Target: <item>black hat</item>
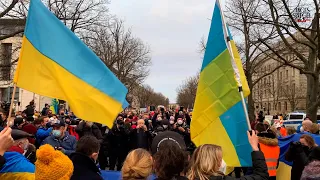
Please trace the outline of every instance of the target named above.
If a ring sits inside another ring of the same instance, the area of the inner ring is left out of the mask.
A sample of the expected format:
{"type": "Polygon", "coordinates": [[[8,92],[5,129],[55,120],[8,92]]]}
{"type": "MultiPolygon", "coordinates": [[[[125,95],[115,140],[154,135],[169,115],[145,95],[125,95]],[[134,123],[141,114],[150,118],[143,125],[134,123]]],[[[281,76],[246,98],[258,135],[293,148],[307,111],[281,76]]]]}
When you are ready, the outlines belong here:
{"type": "Polygon", "coordinates": [[[65,126],[65,122],[61,120],[59,120],[54,124],[52,125],[55,127],[59,127],[63,126],[64,127],[65,126]]]}
{"type": "Polygon", "coordinates": [[[20,117],[18,117],[14,119],[14,125],[18,126],[21,125],[24,121],[24,119],[20,117]]]}
{"type": "Polygon", "coordinates": [[[179,134],[175,132],[171,131],[167,131],[160,133],[154,138],[152,142],[151,149],[152,154],[154,154],[158,151],[161,144],[166,141],[171,141],[178,145],[181,149],[185,150],[186,148],[186,146],[183,137],[179,134]]]}
{"type": "Polygon", "coordinates": [[[32,137],[34,136],[24,131],[16,129],[12,129],[11,135],[14,140],[17,140],[30,137],[32,137]]]}

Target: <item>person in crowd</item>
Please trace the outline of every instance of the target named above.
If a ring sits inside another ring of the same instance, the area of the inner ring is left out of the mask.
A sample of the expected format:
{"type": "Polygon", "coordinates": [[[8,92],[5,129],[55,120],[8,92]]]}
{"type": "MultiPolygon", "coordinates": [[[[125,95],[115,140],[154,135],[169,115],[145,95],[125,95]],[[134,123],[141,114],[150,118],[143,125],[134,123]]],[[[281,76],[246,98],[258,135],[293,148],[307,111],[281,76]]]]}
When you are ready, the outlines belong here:
{"type": "Polygon", "coordinates": [[[0,109],[0,124],[1,122],[0,126],[2,126],[3,127],[7,125],[7,119],[8,115],[7,117],[8,112],[4,111],[6,110],[0,109]]]}
{"type": "Polygon", "coordinates": [[[34,123],[35,125],[38,129],[36,135],[36,147],[38,148],[40,146],[44,139],[45,139],[49,136],[52,131],[52,127],[47,128],[47,125],[49,121],[49,118],[46,116],[41,116],[41,117],[37,119],[34,123]]]}
{"type": "Polygon", "coordinates": [[[288,135],[292,135],[296,133],[296,129],[292,127],[286,127],[288,135]]]}
{"type": "Polygon", "coordinates": [[[153,168],[153,162],[152,157],[150,153],[144,149],[139,148],[130,152],[127,156],[125,160],[121,171],[122,177],[123,180],[147,180],[147,178],[151,175],[153,168]]]}
{"type": "Polygon", "coordinates": [[[29,124],[24,125],[22,129],[24,131],[34,136],[32,137],[28,137],[29,143],[33,144],[34,146],[36,141],[35,137],[37,132],[37,128],[36,127],[33,123],[29,123],[29,124]]]}
{"type": "Polygon", "coordinates": [[[310,133],[315,134],[319,134],[319,128],[318,124],[314,123],[311,125],[310,132],[310,133]]]}
{"type": "Polygon", "coordinates": [[[36,154],[37,160],[35,163],[35,180],[52,180],[69,180],[72,175],[74,169],[72,161],[65,155],[60,151],[59,150],[55,150],[52,146],[48,145],[44,145],[39,148],[39,149],[36,154]]]}
{"type": "Polygon", "coordinates": [[[145,126],[145,121],[144,119],[140,119],[136,122],[138,123],[136,129],[133,129],[130,136],[131,148],[132,149],[142,148],[148,150],[150,146],[149,144],[151,136],[148,130],[146,124],[145,126]]]}
{"type": "Polygon", "coordinates": [[[68,131],[67,133],[66,131],[64,122],[61,121],[53,125],[53,128],[52,135],[48,136],[42,143],[42,145],[47,144],[51,145],[51,146],[69,156],[69,155],[75,151],[76,147],[76,138],[73,136],[69,135],[68,131]]]}
{"type": "Polygon", "coordinates": [[[157,179],[155,180],[187,180],[183,173],[185,169],[186,161],[186,152],[181,149],[175,142],[168,140],[160,144],[159,149],[155,154],[154,157],[154,170],[157,177],[157,179]]]}
{"type": "Polygon", "coordinates": [[[2,130],[1,129],[0,136],[0,171],[1,171],[3,166],[6,162],[6,159],[4,157],[4,153],[13,145],[14,141],[14,140],[11,135],[12,131],[13,130],[9,127],[7,127],[2,130]]]}
{"type": "Polygon", "coordinates": [[[319,180],[320,178],[320,161],[314,161],[310,163],[306,166],[305,167],[302,173],[301,178],[300,180],[319,180]]]}
{"type": "Polygon", "coordinates": [[[77,129],[75,129],[79,136],[79,138],[80,138],[87,135],[91,135],[97,138],[100,142],[101,144],[103,140],[103,137],[99,128],[95,123],[87,121],[83,121],[79,123],[79,125],[75,128],[77,129]]]}
{"type": "Polygon", "coordinates": [[[108,150],[110,159],[110,170],[114,170],[117,162],[117,171],[120,171],[122,167],[123,162],[128,152],[129,147],[129,139],[130,129],[126,128],[124,125],[123,117],[122,116],[118,116],[116,123],[113,127],[108,133],[105,140],[109,142],[109,147],[110,149],[108,150]]]}
{"type": "Polygon", "coordinates": [[[96,161],[98,160],[98,156],[100,148],[100,142],[93,136],[87,135],[82,137],[81,137],[78,142],[76,148],[76,152],[71,154],[70,159],[72,160],[74,167],[74,171],[71,180],[103,180],[102,176],[101,178],[101,173],[99,169],[96,165],[96,161]]]}
{"type": "Polygon", "coordinates": [[[267,132],[266,125],[261,123],[258,123],[255,128],[258,136],[260,150],[262,151],[266,160],[267,165],[268,169],[269,176],[269,180],[276,180],[276,171],[277,169],[280,152],[280,149],[278,145],[278,140],[275,134],[270,132],[267,132]]]}
{"type": "MultiPolygon", "coordinates": [[[[301,130],[303,130],[302,127],[302,123],[298,126],[297,127],[296,132],[299,133],[301,133],[301,130]]],[[[305,117],[303,121],[307,120],[311,120],[310,121],[312,120],[308,117],[305,117]]]]}
{"type": "Polygon", "coordinates": [[[42,117],[43,116],[47,116],[48,114],[49,108],[50,110],[50,105],[46,103],[44,107],[41,112],[42,117]]]}
{"type": "Polygon", "coordinates": [[[34,115],[35,109],[34,100],[32,100],[23,112],[25,113],[27,117],[32,117],[34,115]]]}
{"type": "Polygon", "coordinates": [[[313,124],[311,120],[307,119],[302,122],[302,127],[300,128],[300,132],[310,132],[312,127],[312,123],[313,124]]]}
{"type": "MultiPolygon", "coordinates": [[[[3,180],[19,179],[34,180],[34,176],[35,166],[23,155],[27,149],[29,144],[27,138],[31,135],[21,130],[14,130],[16,129],[12,130],[11,135],[14,140],[14,141],[11,147],[5,152],[3,156],[5,160],[5,164],[3,166],[0,171],[0,179],[3,180]]],[[[2,131],[8,131],[7,127],[6,129],[2,131]]]]}
{"type": "Polygon", "coordinates": [[[21,130],[26,123],[25,119],[21,117],[16,118],[14,119],[14,123],[12,127],[10,128],[15,129],[20,129],[21,130]]]}
{"type": "MultiPolygon", "coordinates": [[[[190,169],[188,175],[189,180],[193,180],[222,179],[228,180],[235,179],[234,177],[226,176],[219,171],[222,161],[222,153],[223,155],[222,148],[219,146],[210,144],[206,144],[198,147],[195,151],[191,159],[190,165],[190,169]]],[[[251,175],[244,176],[239,179],[243,180],[268,180],[269,176],[268,174],[268,170],[265,159],[263,153],[259,149],[259,139],[254,130],[251,136],[249,132],[247,132],[250,145],[251,145],[253,152],[251,153],[253,166],[253,174],[251,175]]]]}
{"type": "Polygon", "coordinates": [[[300,180],[302,173],[303,170],[305,166],[308,162],[308,158],[307,158],[312,151],[317,145],[316,145],[314,140],[311,136],[307,134],[303,134],[298,142],[293,142],[291,143],[289,148],[285,155],[285,159],[290,162],[294,162],[293,163],[291,171],[291,180],[300,180]]]}

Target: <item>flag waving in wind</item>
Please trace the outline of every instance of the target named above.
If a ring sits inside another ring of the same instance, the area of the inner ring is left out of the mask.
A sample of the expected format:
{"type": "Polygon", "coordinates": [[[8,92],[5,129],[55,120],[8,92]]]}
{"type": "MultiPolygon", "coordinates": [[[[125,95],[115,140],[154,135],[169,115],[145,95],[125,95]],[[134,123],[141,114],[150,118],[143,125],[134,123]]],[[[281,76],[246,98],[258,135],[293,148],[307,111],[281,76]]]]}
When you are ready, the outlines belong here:
{"type": "Polygon", "coordinates": [[[48,10],[40,0],[31,0],[19,60],[14,80],[17,86],[41,95],[59,99],[67,101],[75,114],[82,119],[103,124],[112,127],[115,117],[123,108],[123,104],[127,104],[125,98],[128,90],[91,50],[53,14],[48,10]]]}
{"type": "Polygon", "coordinates": [[[234,167],[245,166],[251,166],[251,147],[247,139],[247,133],[248,127],[239,89],[242,85],[243,92],[245,97],[250,93],[242,66],[240,56],[230,34],[223,21],[223,16],[219,2],[217,1],[215,6],[210,30],[200,75],[195,104],[193,114],[193,118],[191,122],[191,137],[193,142],[198,146],[204,144],[214,144],[222,146],[223,152],[223,158],[228,166],[234,167]],[[228,48],[227,36],[229,36],[231,46],[228,48]],[[231,55],[230,52],[233,52],[234,60],[231,55]]]}

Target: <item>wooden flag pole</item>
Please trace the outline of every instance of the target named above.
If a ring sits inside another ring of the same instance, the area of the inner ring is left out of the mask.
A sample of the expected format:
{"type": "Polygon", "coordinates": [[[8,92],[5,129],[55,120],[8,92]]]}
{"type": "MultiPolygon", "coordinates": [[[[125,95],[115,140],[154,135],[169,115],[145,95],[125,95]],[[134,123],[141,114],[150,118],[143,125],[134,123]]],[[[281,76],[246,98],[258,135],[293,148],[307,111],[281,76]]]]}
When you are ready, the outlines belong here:
{"type": "Polygon", "coordinates": [[[7,121],[7,127],[9,127],[11,123],[11,118],[12,110],[14,102],[14,100],[16,89],[16,83],[14,83],[13,90],[11,98],[11,102],[8,116],[7,121]]]}
{"type": "Polygon", "coordinates": [[[238,84],[238,88],[241,98],[244,111],[247,123],[248,129],[252,131],[250,121],[247,108],[247,104],[246,104],[243,92],[243,89],[240,77],[239,69],[238,69],[235,61],[233,52],[231,44],[230,36],[228,33],[227,26],[225,20],[224,15],[222,11],[221,4],[220,0],[217,0],[220,7],[220,11],[222,20],[223,29],[226,40],[228,50],[230,54],[232,60],[232,64],[234,71],[235,69],[236,80],[238,84]]]}

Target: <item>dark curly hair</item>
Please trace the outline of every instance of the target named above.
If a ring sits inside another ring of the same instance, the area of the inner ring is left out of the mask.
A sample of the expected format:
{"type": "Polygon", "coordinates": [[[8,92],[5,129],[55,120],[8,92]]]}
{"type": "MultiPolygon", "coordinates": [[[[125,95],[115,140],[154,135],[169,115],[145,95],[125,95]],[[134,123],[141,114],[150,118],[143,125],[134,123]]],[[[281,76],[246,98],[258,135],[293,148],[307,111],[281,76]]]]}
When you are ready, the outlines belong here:
{"type": "Polygon", "coordinates": [[[160,180],[165,179],[171,179],[176,176],[179,176],[184,170],[186,163],[186,152],[185,152],[175,143],[171,141],[165,141],[160,145],[159,150],[154,156],[154,167],[155,173],[160,180]]]}

